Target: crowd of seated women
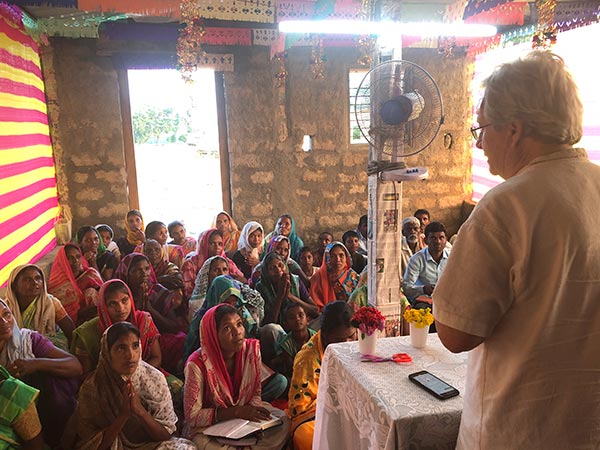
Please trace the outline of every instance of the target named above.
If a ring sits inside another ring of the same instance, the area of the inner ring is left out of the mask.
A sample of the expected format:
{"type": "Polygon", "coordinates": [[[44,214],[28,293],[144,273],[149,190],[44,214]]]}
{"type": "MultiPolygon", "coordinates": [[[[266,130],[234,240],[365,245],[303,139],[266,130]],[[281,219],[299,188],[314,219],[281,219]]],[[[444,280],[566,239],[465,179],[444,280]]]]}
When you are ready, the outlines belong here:
{"type": "Polygon", "coordinates": [[[239,229],[229,213],[218,214],[212,227],[200,234],[198,241],[186,235],[184,223],[152,221],[146,227],[141,213],[134,209],[126,214],[126,235],[116,240],[111,226],[104,224],[79,228],[72,241],[59,249],[48,279],[36,264],[14,268],[7,285],[6,300],[0,301],[0,405],[4,415],[0,424],[0,444],[7,443],[9,448],[154,449],[229,448],[227,444],[201,433],[207,426],[230,419],[263,420],[273,415],[282,417],[282,425],[263,432],[250,448],[278,449],[293,444],[296,449],[311,448],[320,362],[327,344],[353,339],[356,331],[349,325],[353,309],[348,302],[359,283],[359,274],[352,268],[367,263],[358,252],[358,234],[352,231],[343,236],[349,248],[327,232],[328,241],[320,249],[307,247],[298,235],[291,215],[279,216],[274,230],[267,234],[261,224],[252,220],[239,229]],[[319,267],[312,267],[316,255],[322,261],[319,267]]]}

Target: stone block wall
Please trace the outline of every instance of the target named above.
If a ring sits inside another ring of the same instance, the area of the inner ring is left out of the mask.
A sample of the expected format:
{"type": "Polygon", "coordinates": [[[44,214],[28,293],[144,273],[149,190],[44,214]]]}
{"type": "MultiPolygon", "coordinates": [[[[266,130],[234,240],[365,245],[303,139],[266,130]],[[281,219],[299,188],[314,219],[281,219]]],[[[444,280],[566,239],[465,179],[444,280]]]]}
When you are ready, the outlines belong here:
{"type": "Polygon", "coordinates": [[[42,60],[49,111],[49,120],[56,164],[58,189],[61,207],[73,215],[73,234],[80,226],[107,223],[121,227],[128,208],[127,188],[117,76],[110,59],[96,57],[96,40],[88,39],[73,40],[53,38],[49,47],[43,47],[42,60]]]}
{"type": "MultiPolygon", "coordinates": [[[[319,233],[328,229],[339,239],[344,231],[355,228],[359,217],[367,212],[367,176],[368,148],[349,146],[348,118],[349,114],[348,69],[357,66],[357,50],[349,48],[325,48],[325,79],[315,80],[308,65],[310,48],[293,48],[289,50],[286,66],[289,76],[284,88],[278,88],[273,77],[279,70],[278,63],[270,60],[267,48],[235,48],[235,71],[224,74],[233,215],[240,226],[249,220],[257,220],[270,232],[279,214],[290,213],[295,217],[299,233],[307,244],[314,244],[319,233]],[[313,150],[307,153],[301,149],[303,135],[313,135],[313,150]]],[[[82,225],[103,222],[122,226],[124,214],[129,210],[117,75],[110,58],[97,56],[94,40],[54,39],[42,55],[61,204],[73,213],[73,230],[82,225]]],[[[402,216],[410,215],[418,207],[429,209],[433,218],[445,221],[451,235],[459,226],[462,200],[469,194],[470,176],[470,132],[469,61],[463,57],[448,59],[429,49],[405,49],[404,58],[423,66],[440,85],[446,111],[446,122],[430,148],[408,160],[409,165],[427,165],[431,175],[428,181],[403,183],[403,199],[402,216]],[[451,133],[453,141],[451,149],[444,146],[443,133],[451,133]]]]}

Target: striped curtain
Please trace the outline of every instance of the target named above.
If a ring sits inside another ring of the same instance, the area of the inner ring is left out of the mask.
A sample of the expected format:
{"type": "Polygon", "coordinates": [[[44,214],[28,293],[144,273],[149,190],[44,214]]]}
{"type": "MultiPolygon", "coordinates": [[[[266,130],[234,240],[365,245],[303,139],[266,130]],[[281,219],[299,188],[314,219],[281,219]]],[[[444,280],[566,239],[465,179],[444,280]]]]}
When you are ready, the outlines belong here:
{"type": "Polygon", "coordinates": [[[47,110],[38,47],[36,43],[14,19],[14,10],[0,7],[0,286],[4,286],[12,269],[18,265],[37,261],[55,246],[54,223],[58,214],[58,207],[55,171],[47,117],[47,110]]]}
{"type": "MultiPolygon", "coordinates": [[[[598,72],[590,59],[589,48],[600,37],[600,23],[560,33],[557,42],[552,51],[562,57],[573,75],[579,87],[581,98],[584,106],[583,137],[576,146],[586,149],[591,161],[600,165],[600,89],[598,89],[598,72]]],[[[483,94],[480,86],[483,79],[489,75],[498,64],[515,59],[532,50],[530,42],[511,47],[495,49],[477,56],[475,63],[474,75],[472,88],[474,104],[473,115],[475,124],[476,118],[475,111],[483,94]]],[[[473,141],[472,166],[473,201],[478,202],[488,190],[500,183],[502,179],[489,173],[487,159],[481,150],[476,147],[473,141]]]]}

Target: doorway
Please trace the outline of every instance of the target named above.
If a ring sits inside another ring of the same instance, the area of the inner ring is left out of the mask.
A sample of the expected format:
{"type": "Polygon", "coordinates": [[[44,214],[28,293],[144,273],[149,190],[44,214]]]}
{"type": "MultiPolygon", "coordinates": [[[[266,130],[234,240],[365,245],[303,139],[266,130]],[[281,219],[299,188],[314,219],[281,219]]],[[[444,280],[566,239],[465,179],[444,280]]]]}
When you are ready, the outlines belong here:
{"type": "Polygon", "coordinates": [[[216,214],[223,209],[222,181],[217,100],[214,70],[202,69],[195,72],[193,83],[185,83],[178,71],[170,69],[160,70],[127,70],[134,142],[135,161],[140,209],[147,223],[156,219],[167,224],[175,220],[184,221],[188,234],[195,236],[209,227],[216,214]]]}

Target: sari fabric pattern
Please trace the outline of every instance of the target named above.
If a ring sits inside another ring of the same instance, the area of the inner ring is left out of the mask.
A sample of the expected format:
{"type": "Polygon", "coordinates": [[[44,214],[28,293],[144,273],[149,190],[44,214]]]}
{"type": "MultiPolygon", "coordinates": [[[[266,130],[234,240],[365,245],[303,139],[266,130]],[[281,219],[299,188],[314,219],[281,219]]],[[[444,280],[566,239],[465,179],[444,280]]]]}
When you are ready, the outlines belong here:
{"type": "MultiPolygon", "coordinates": [[[[266,271],[263,272],[256,286],[256,288],[264,299],[265,305],[265,310],[268,311],[274,307],[276,302],[276,291],[272,280],[266,271]]],[[[290,293],[296,297],[300,297],[299,288],[299,280],[297,276],[289,272],[289,268],[288,271],[290,278],[290,293]]],[[[277,319],[279,324],[283,325],[285,320],[284,316],[284,312],[291,302],[288,298],[281,304],[280,314],[277,319]]]]}
{"type": "Polygon", "coordinates": [[[83,269],[82,273],[76,278],[71,268],[66,253],[66,248],[70,246],[76,249],[81,254],[79,247],[73,244],[69,244],[59,249],[51,269],[48,290],[51,294],[60,299],[67,313],[76,324],[77,322],[77,313],[81,307],[87,307],[93,305],[97,305],[98,297],[98,290],[102,286],[103,282],[101,275],[96,269],[90,267],[85,259],[81,255],[81,262],[83,269]]]}
{"type": "MultiPolygon", "coordinates": [[[[121,409],[123,398],[122,388],[125,382],[122,376],[112,369],[105,331],[102,337],[100,357],[97,369],[84,382],[80,390],[77,411],[77,449],[97,449],[102,441],[105,429],[115,421],[121,409]]],[[[144,409],[171,434],[175,432],[177,417],[174,411],[166,380],[160,371],[141,360],[130,379],[144,409]]],[[[191,450],[195,448],[192,443],[184,439],[172,438],[163,442],[152,441],[138,420],[132,417],[126,423],[110,449],[129,450],[179,449],[191,450]]]]}
{"type": "Polygon", "coordinates": [[[215,313],[221,305],[217,305],[207,311],[200,325],[200,332],[201,348],[194,352],[188,360],[185,371],[186,375],[186,383],[184,395],[184,410],[186,421],[191,430],[190,436],[197,434],[199,428],[207,427],[213,423],[216,409],[249,404],[256,406],[262,406],[261,395],[261,368],[260,347],[258,341],[254,339],[246,339],[241,350],[235,356],[235,370],[232,378],[228,373],[219,343],[215,318],[215,313]]]}
{"type": "Polygon", "coordinates": [[[344,245],[338,241],[334,241],[326,246],[322,264],[318,271],[311,279],[311,296],[320,310],[328,303],[338,300],[347,301],[359,282],[359,276],[351,267],[351,258],[350,254],[344,245]],[[346,260],[344,268],[342,272],[332,284],[329,271],[330,259],[330,252],[336,246],[342,247],[346,255],[346,260]]]}
{"type": "Polygon", "coordinates": [[[295,358],[292,378],[288,396],[288,407],[287,412],[292,422],[292,433],[293,435],[297,428],[306,422],[310,421],[314,421],[316,412],[317,396],[321,365],[324,353],[322,345],[321,332],[315,333],[297,354],[295,358]]]}
{"type": "Polygon", "coordinates": [[[7,283],[6,300],[17,324],[21,328],[27,328],[38,331],[43,335],[49,337],[56,335],[56,322],[64,317],[64,312],[57,314],[54,301],[55,299],[52,295],[48,294],[46,280],[44,273],[38,266],[31,264],[27,264],[16,267],[12,272],[7,283]],[[35,268],[42,275],[42,286],[40,295],[35,298],[25,310],[21,312],[16,292],[13,288],[13,285],[20,273],[29,268],[35,268]]]}
{"type": "Polygon", "coordinates": [[[28,425],[26,432],[17,433],[16,428],[19,428],[19,421],[23,419],[30,408],[34,406],[39,393],[37,389],[33,388],[16,378],[12,377],[4,367],[0,365],[0,448],[13,449],[17,449],[21,448],[22,438],[19,434],[26,434],[28,438],[33,438],[41,432],[41,425],[38,421],[28,425]]]}

